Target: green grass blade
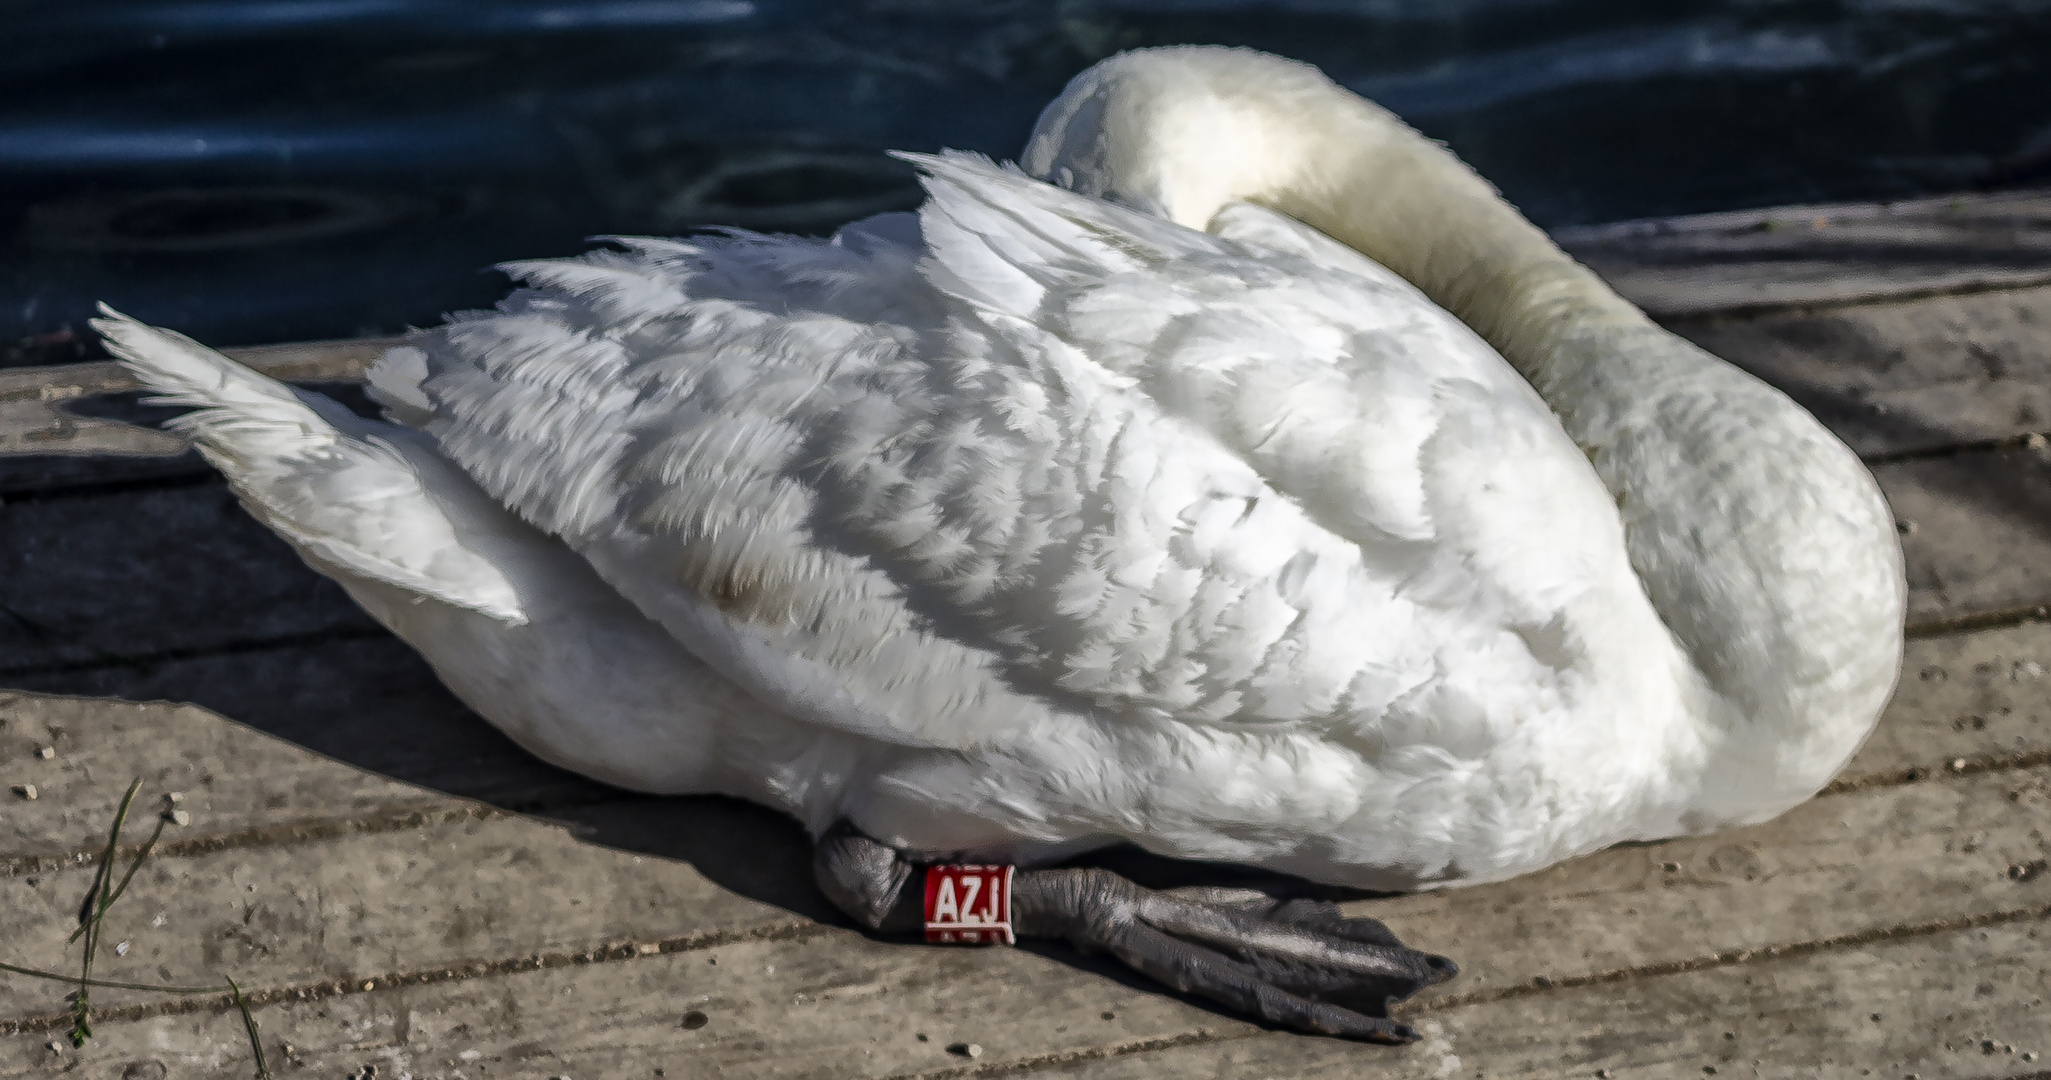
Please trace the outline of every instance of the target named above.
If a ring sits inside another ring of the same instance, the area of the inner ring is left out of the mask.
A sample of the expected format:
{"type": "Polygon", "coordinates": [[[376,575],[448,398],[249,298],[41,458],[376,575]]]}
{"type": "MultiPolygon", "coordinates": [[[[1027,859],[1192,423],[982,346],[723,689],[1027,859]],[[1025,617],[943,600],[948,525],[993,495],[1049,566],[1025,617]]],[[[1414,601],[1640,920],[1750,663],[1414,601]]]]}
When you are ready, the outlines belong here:
{"type": "Polygon", "coordinates": [[[74,1024],[69,1036],[74,1047],[81,1047],[92,1035],[89,1021],[91,974],[99,939],[98,929],[111,902],[112,871],[122,829],[143,779],[138,776],[131,782],[117,810],[110,832],[108,843],[100,861],[91,890],[81,911],[83,942],[79,987],[73,1004],[74,1024]]]}
{"type": "Polygon", "coordinates": [[[75,930],[69,938],[69,942],[76,942],[91,927],[96,927],[108,908],[125,892],[138,869],[151,853],[161,837],[167,822],[160,818],[149,839],[137,852],[120,882],[106,898],[92,919],[75,930]]]}
{"type": "Polygon", "coordinates": [[[261,1042],[257,1024],[249,1007],[238,985],[232,977],[228,977],[227,981],[233,995],[233,999],[243,1019],[256,1064],[256,1077],[260,1080],[272,1080],[272,1074],[268,1068],[261,1042]]]}
{"type": "MultiPolygon", "coordinates": [[[[90,990],[97,987],[178,994],[220,994],[220,987],[189,987],[93,979],[92,970],[105,918],[114,903],[124,894],[162,836],[167,819],[160,819],[146,842],[137,850],[117,884],[114,879],[114,862],[119,846],[121,834],[143,779],[136,777],[128,787],[115,814],[107,844],[79,912],[79,927],[70,935],[69,942],[83,941],[80,974],[73,976],[0,962],[0,971],[68,983],[78,988],[71,996],[74,1022],[69,1036],[74,1047],[81,1047],[93,1035],[90,1023],[90,990]]],[[[225,976],[228,995],[242,1017],[255,1062],[257,1080],[273,1080],[263,1048],[258,1025],[245,995],[234,978],[225,976]]]]}
{"type": "MultiPolygon", "coordinates": [[[[124,989],[179,994],[218,994],[222,992],[219,986],[196,987],[133,983],[103,980],[85,980],[89,985],[96,988],[124,989]]],[[[0,962],[0,970],[26,976],[47,979],[77,985],[81,981],[78,976],[46,971],[0,962]]]]}

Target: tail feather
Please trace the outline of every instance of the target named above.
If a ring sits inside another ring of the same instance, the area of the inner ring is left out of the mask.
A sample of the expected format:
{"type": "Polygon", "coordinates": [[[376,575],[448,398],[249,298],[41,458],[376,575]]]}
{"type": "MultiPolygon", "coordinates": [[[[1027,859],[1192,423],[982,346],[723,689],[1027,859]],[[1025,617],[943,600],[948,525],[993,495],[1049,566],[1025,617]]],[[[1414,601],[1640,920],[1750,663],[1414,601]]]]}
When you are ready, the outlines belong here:
{"type": "Polygon", "coordinates": [[[196,407],[199,411],[175,419],[167,426],[195,440],[211,460],[221,454],[238,463],[244,453],[255,452],[265,456],[300,456],[332,448],[338,436],[329,418],[292,388],[256,372],[180,333],[148,326],[101,303],[101,317],[91,321],[119,362],[157,395],[150,403],[196,407]]]}
{"type": "Polygon", "coordinates": [[[484,552],[493,548],[493,530],[515,527],[506,511],[489,502],[468,478],[436,455],[426,436],[396,425],[363,419],[330,399],[276,382],[181,334],[148,326],[102,305],[94,324],[120,362],[162,403],[196,407],[173,422],[225,476],[250,513],[293,544],[315,568],[338,578],[364,577],[456,604],[513,624],[526,622],[519,595],[500,567],[484,552]]]}

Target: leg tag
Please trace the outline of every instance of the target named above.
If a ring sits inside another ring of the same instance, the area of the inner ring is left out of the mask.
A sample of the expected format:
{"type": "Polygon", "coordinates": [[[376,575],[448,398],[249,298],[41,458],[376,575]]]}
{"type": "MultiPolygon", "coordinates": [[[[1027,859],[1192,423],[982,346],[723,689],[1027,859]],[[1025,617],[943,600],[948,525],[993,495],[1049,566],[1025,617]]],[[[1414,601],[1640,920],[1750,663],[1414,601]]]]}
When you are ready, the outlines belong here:
{"type": "Polygon", "coordinates": [[[934,865],[927,869],[924,908],[926,941],[937,943],[976,944],[1014,944],[1009,908],[1014,867],[1007,865],[934,865]]]}

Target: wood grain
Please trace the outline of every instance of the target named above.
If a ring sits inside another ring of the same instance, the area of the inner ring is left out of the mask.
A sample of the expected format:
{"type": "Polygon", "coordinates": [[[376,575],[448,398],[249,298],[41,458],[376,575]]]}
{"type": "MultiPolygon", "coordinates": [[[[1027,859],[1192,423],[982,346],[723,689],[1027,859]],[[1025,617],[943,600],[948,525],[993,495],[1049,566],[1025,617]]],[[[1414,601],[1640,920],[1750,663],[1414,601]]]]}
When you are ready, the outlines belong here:
{"type": "MultiPolygon", "coordinates": [[[[119,458],[166,458],[183,454],[187,444],[183,438],[112,418],[97,417],[67,408],[66,404],[97,396],[135,391],[139,384],[118,363],[106,362],[0,370],[0,456],[105,456],[119,458]]],[[[360,382],[371,363],[400,338],[355,339],[222,349],[223,353],[275,378],[297,382],[360,382]]],[[[21,484],[0,471],[0,490],[13,490],[21,484]]]]}
{"type": "Polygon", "coordinates": [[[1288,1077],[1300,1080],[1384,1075],[1498,1078],[1617,1078],[1743,1077],[1835,1080],[2042,1077],[2051,1039],[2042,1021],[2051,989],[2042,958],[2051,930],[2038,918],[2000,925],[1943,931],[1753,963],[1560,990],[1447,1010],[1420,1023],[1427,1037],[1414,1047],[1380,1057],[1330,1040],[1267,1035],[1112,1056],[1048,1072],[1095,1079],[1288,1077]]]}
{"type": "Polygon", "coordinates": [[[1607,279],[1620,293],[1658,319],[1861,303],[1918,296],[2031,286],[2051,282],[2051,191],[2021,191],[1876,204],[1829,204],[1728,212],[1561,230],[1554,238],[1570,253],[1607,279]]]}
{"type": "Polygon", "coordinates": [[[2051,430],[2051,288],[2028,288],[1895,302],[1773,312],[1743,318],[1715,317],[1677,320],[1669,327],[1784,390],[1866,458],[1881,459],[2016,438],[2051,430]]]}
{"type": "MultiPolygon", "coordinates": [[[[524,823],[476,823],[410,835],[402,842],[224,852],[182,864],[130,912],[131,968],[144,972],[237,966],[275,1000],[259,1018],[311,1070],[450,1067],[466,1049],[502,1068],[609,1076],[685,1066],[688,1075],[891,1075],[953,1065],[940,1050],[954,1040],[978,1042],[981,1069],[1026,1068],[1106,1046],[1253,1034],[1243,1022],[1065,961],[1021,950],[943,950],[873,941],[844,931],[750,935],[779,916],[708,890],[688,869],[594,849],[568,853],[524,823]],[[739,932],[706,941],[688,940],[709,925],[739,932]],[[681,1028],[691,1009],[708,1018],[702,1031],[681,1028]],[[479,956],[507,962],[469,970],[479,956]],[[527,862],[545,850],[561,861],[527,862]]],[[[1412,939],[1462,953],[1468,973],[1404,1014],[1440,1026],[1430,1044],[1403,1053],[1317,1040],[1275,1039],[1292,1076],[1430,1056],[1433,1044],[1493,1073],[1579,1060],[1595,1066],[1733,1062],[1724,1050],[1789,1068],[1816,1065],[1838,1033],[1828,1015],[1807,1017],[1801,1039],[1725,1011],[1735,994],[1751,1012],[1811,1014],[1832,995],[1917,1026],[1970,1013],[1970,1040],[2031,1034],[2047,979],[2028,940],[1974,953],[1976,940],[2036,932],[2051,904],[2051,875],[2010,872],[2013,858],[2044,859],[2039,822],[2051,803],[2051,781],[2040,771],[1899,786],[1818,800],[1778,824],[1716,838],[1607,852],[1522,881],[1436,896],[1361,903],[1412,939]],[[1678,1032],[1709,1025],[1708,1038],[1631,1039],[1660,1025],[1678,1032]],[[1744,1047],[1719,1044],[1716,1028],[1750,1030],[1744,1047]]],[[[124,1018],[111,993],[93,1060],[118,1059],[138,1045],[220,1062],[240,1053],[224,1003],[168,1016],[146,1007],[124,1018]]],[[[61,923],[76,872],[27,888],[8,882],[7,900],[61,923]]],[[[25,1036],[57,1030],[66,1019],[55,1009],[17,1018],[25,1036]]],[[[1903,1047],[1900,1026],[1882,1031],[1866,1060],[1903,1047]]]]}

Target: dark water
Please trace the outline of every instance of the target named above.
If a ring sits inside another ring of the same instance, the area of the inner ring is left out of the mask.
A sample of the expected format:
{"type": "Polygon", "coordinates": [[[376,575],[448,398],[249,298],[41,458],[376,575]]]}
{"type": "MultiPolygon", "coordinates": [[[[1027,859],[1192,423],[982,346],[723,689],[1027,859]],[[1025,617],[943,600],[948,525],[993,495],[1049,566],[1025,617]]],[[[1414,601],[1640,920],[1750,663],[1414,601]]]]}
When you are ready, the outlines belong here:
{"type": "Polygon", "coordinates": [[[81,354],[70,339],[96,298],[222,344],[384,332],[492,301],[505,282],[483,268],[500,259],[575,252],[595,233],[674,232],[709,223],[809,232],[916,200],[908,173],[880,152],[949,146],[1013,156],[1042,105],[1079,69],[1121,47],[1180,42],[1247,44],[1309,60],[1456,148],[1543,225],[1811,200],[1884,198],[2051,180],[2051,0],[1739,0],[1649,3],[1644,0],[1073,0],[1059,4],[985,0],[516,0],[485,2],[374,0],[77,0],[0,9],[0,363],[52,362],[81,354]]]}

